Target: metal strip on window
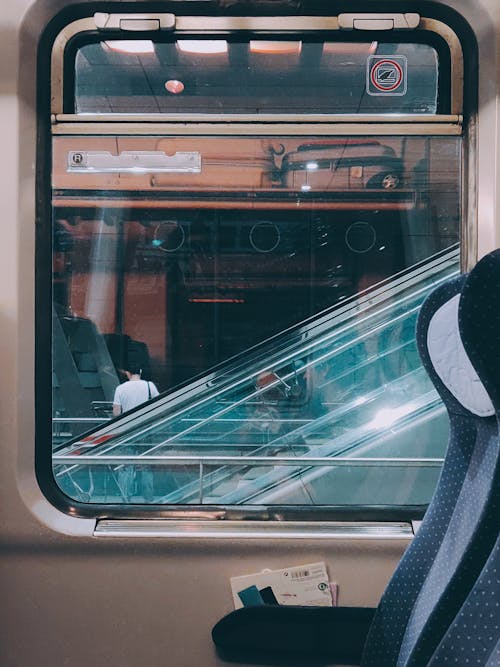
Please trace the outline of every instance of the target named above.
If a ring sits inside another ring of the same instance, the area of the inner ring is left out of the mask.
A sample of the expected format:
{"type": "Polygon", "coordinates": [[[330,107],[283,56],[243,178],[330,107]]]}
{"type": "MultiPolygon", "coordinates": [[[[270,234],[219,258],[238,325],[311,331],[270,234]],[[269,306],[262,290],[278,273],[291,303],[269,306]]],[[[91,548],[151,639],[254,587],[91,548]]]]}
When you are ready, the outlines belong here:
{"type": "MultiPolygon", "coordinates": [[[[339,17],[205,17],[175,17],[175,35],[192,34],[221,35],[244,31],[248,31],[258,34],[290,34],[320,32],[339,32],[339,17]]],[[[56,119],[63,111],[64,87],[65,83],[63,74],[65,53],[68,43],[79,34],[97,32],[96,18],[90,17],[70,23],[57,37],[53,45],[51,67],[51,111],[56,119]]],[[[450,107],[452,114],[460,114],[462,109],[463,91],[463,56],[461,46],[457,36],[447,25],[438,20],[421,18],[417,32],[428,31],[437,34],[447,43],[450,50],[451,68],[451,102],[450,107]]],[[[118,35],[131,35],[129,30],[113,29],[110,34],[118,35]]],[[[348,34],[348,30],[342,30],[343,35],[348,34]]],[[[172,29],[168,21],[168,30],[172,29]]],[[[134,28],[133,34],[139,34],[134,28]]]]}

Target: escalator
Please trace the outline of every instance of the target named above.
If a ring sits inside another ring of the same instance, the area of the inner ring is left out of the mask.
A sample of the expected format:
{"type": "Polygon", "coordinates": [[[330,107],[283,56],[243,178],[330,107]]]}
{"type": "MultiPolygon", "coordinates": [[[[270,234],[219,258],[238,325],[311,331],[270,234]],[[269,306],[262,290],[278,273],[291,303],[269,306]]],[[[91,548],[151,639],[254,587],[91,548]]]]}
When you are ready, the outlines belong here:
{"type": "MultiPolygon", "coordinates": [[[[419,361],[415,343],[415,322],[422,301],[433,289],[459,271],[459,247],[452,247],[221,364],[210,372],[59,448],[54,454],[55,477],[70,496],[72,483],[82,490],[81,477],[92,475],[85,498],[101,502],[120,501],[117,471],[122,465],[133,465],[138,472],[146,466],[155,474],[155,502],[223,505],[254,504],[384,504],[398,495],[402,504],[423,504],[435,484],[447,428],[444,410],[419,361]],[[408,465],[408,461],[423,461],[421,465],[408,465]],[[398,466],[397,459],[407,460],[398,466]]],[[[136,496],[141,503],[140,476],[136,496]]]]}

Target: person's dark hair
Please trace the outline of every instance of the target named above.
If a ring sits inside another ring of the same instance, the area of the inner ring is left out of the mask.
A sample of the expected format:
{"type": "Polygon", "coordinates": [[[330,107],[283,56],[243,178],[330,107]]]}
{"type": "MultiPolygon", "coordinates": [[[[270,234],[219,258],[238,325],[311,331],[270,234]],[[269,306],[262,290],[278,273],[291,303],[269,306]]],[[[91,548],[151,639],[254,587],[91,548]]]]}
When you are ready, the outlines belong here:
{"type": "Polygon", "coordinates": [[[142,375],[142,368],[139,367],[135,365],[131,365],[128,369],[127,367],[128,372],[134,375],[142,375]]]}

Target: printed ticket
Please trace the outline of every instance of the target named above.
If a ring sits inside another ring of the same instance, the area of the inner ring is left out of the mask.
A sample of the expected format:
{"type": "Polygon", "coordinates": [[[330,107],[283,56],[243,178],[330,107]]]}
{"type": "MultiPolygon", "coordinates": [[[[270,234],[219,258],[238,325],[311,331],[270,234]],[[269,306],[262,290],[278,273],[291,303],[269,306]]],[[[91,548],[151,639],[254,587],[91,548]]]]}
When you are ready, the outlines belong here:
{"type": "Polygon", "coordinates": [[[325,563],[319,562],[276,570],[265,570],[259,573],[235,577],[231,577],[231,586],[235,608],[267,604],[289,605],[324,606],[336,606],[337,588],[336,584],[330,584],[325,563]]]}

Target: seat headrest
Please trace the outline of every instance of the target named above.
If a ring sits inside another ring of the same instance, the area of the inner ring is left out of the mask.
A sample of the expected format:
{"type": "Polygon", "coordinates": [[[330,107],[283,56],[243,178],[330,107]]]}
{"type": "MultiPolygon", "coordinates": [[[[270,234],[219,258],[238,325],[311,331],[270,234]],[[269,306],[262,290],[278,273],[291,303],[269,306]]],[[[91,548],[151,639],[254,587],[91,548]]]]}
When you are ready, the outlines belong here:
{"type": "Polygon", "coordinates": [[[439,394],[450,412],[486,417],[494,415],[495,411],[490,399],[475,370],[465,350],[459,333],[458,314],[460,295],[467,277],[462,275],[437,288],[425,301],[420,312],[417,327],[417,340],[419,351],[423,364],[439,394]]]}
{"type": "Polygon", "coordinates": [[[479,377],[490,397],[497,413],[500,412],[500,249],[496,249],[481,259],[472,270],[468,276],[462,289],[459,306],[459,328],[464,347],[479,377]]]}

